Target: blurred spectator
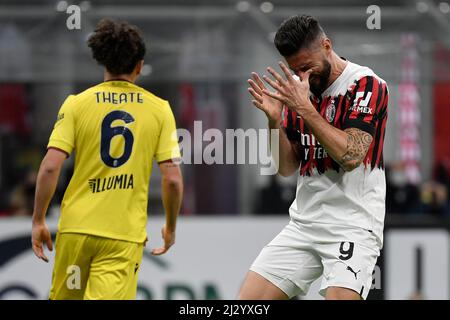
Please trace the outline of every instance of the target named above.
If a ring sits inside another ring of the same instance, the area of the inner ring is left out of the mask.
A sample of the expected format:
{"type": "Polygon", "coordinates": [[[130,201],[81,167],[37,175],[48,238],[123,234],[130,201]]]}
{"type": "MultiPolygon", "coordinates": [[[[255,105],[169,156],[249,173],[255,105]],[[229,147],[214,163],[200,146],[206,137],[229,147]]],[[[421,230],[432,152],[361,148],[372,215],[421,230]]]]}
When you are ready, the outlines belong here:
{"type": "Polygon", "coordinates": [[[33,212],[34,200],[35,186],[37,177],[37,173],[34,171],[29,171],[24,181],[20,184],[12,191],[10,199],[10,211],[11,215],[16,216],[31,216],[33,212]]]}
{"type": "Polygon", "coordinates": [[[448,189],[450,188],[450,173],[449,175],[450,169],[450,159],[446,159],[442,161],[441,161],[435,166],[434,175],[434,180],[442,184],[448,189]]]}
{"type": "Polygon", "coordinates": [[[30,116],[29,111],[30,107],[28,101],[27,93],[25,85],[21,84],[0,84],[0,132],[7,132],[20,135],[26,135],[30,133],[31,129],[31,125],[29,117],[30,116]]]}
{"type": "Polygon", "coordinates": [[[386,165],[386,209],[387,213],[402,214],[413,213],[417,213],[421,211],[420,195],[419,187],[408,182],[402,163],[396,163],[392,165],[386,165]]]}
{"type": "Polygon", "coordinates": [[[450,182],[449,172],[445,162],[439,162],[435,167],[432,179],[418,186],[409,183],[404,172],[404,167],[400,162],[386,167],[387,190],[386,197],[386,204],[387,212],[396,214],[415,213],[420,213],[429,214],[437,216],[443,216],[450,213],[450,205],[448,193],[450,182]]]}
{"type": "Polygon", "coordinates": [[[268,185],[264,187],[260,190],[259,195],[256,199],[255,212],[259,214],[287,214],[290,206],[295,198],[295,194],[296,188],[289,183],[282,183],[281,179],[278,175],[270,176],[270,181],[268,185]]]}
{"type": "Polygon", "coordinates": [[[430,181],[422,185],[421,195],[421,199],[423,204],[425,213],[437,215],[443,215],[447,213],[447,202],[448,196],[447,187],[443,184],[436,181],[430,181]]]}
{"type": "Polygon", "coordinates": [[[450,187],[450,182],[449,167],[450,161],[446,160],[438,162],[435,166],[432,180],[422,185],[421,199],[424,206],[424,211],[431,214],[438,215],[443,215],[450,214],[450,203],[448,195],[448,191],[450,187]]]}

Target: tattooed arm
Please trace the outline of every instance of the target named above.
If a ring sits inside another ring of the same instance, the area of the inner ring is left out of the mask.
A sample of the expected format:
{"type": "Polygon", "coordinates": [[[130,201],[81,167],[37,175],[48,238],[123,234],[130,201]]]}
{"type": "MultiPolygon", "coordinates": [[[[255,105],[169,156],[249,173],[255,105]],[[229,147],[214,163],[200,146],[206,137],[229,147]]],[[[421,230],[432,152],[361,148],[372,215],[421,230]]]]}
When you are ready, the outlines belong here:
{"type": "Polygon", "coordinates": [[[359,129],[355,128],[350,128],[343,131],[347,133],[347,150],[345,154],[337,161],[345,171],[350,171],[354,169],[359,166],[364,159],[373,140],[373,137],[368,133],[359,129]]]}
{"type": "Polygon", "coordinates": [[[364,159],[373,140],[372,136],[366,132],[356,128],[350,128],[343,130],[337,128],[329,124],[315,109],[311,108],[303,113],[303,118],[308,126],[320,143],[331,157],[346,171],[351,171],[359,166],[364,159]]]}

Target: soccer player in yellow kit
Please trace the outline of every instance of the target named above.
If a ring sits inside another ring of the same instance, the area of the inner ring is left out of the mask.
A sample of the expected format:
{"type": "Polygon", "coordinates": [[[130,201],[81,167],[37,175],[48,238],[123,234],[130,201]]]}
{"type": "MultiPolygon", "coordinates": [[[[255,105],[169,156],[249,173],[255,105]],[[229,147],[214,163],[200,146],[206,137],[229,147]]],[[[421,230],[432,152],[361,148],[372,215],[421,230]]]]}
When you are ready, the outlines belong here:
{"type": "Polygon", "coordinates": [[[62,164],[72,152],[76,151],[74,173],[63,198],[56,242],[56,254],[49,299],[134,299],[136,295],[138,271],[147,237],[146,233],[148,189],[153,157],[158,162],[162,175],[162,199],[166,214],[166,222],[162,230],[164,246],[151,252],[156,255],[163,254],[173,245],[175,238],[176,219],[181,205],[183,188],[181,172],[176,160],[180,158],[175,122],[169,103],[134,84],[142,68],[145,51],[145,45],[138,29],[124,22],[119,23],[102,19],[88,41],[94,58],[105,67],[104,82],[92,87],[77,95],[70,95],[62,106],[48,144],[48,151],[41,164],[37,181],[32,229],[32,244],[35,255],[48,262],[43,250],[43,242],[52,251],[52,240],[45,222],[45,214],[56,187],[62,164]],[[80,278],[78,282],[70,280],[77,272],[80,278]]]}

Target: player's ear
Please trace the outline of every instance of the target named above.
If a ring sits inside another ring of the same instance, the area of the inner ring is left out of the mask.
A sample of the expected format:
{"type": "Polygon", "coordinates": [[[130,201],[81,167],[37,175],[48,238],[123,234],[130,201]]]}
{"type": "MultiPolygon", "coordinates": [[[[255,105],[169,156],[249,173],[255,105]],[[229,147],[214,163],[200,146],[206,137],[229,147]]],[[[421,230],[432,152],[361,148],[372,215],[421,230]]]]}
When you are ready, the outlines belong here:
{"type": "Polygon", "coordinates": [[[141,60],[137,63],[136,67],[135,72],[136,70],[136,75],[140,75],[142,70],[142,68],[144,64],[144,60],[141,60]]]}
{"type": "Polygon", "coordinates": [[[332,43],[330,39],[326,37],[322,39],[322,45],[325,50],[327,55],[329,55],[332,51],[332,43]]]}

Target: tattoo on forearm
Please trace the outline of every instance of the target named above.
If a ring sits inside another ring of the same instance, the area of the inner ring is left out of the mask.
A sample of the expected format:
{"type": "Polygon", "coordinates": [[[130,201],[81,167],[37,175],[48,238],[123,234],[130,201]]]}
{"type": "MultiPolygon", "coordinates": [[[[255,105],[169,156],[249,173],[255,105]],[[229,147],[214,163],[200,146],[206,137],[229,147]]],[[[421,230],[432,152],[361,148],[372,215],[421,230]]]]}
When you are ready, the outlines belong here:
{"type": "Polygon", "coordinates": [[[347,141],[347,149],[346,153],[342,157],[340,163],[343,167],[350,163],[354,163],[358,164],[363,161],[372,142],[374,138],[370,134],[355,128],[351,128],[344,131],[348,134],[347,141]]]}

